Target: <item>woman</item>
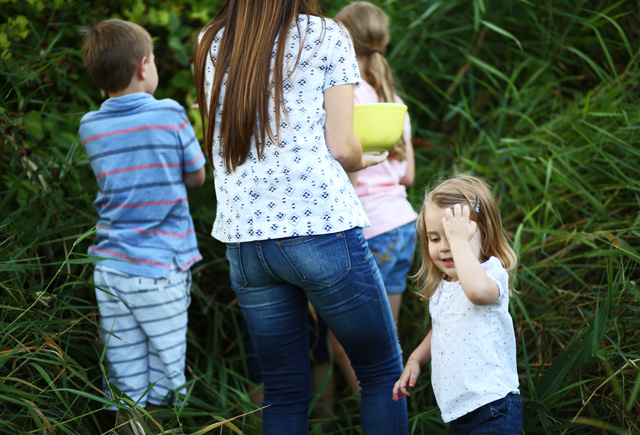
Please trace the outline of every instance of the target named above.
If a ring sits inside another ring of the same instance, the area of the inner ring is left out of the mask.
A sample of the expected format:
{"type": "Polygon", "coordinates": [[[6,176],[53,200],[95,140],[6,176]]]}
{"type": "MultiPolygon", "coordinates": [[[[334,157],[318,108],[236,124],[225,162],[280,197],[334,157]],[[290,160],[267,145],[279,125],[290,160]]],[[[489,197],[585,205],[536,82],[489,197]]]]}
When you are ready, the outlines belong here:
{"type": "Polygon", "coordinates": [[[391,390],[402,369],[399,345],[381,277],[360,228],[369,224],[345,171],[356,171],[385,160],[386,155],[363,155],[353,129],[354,87],[360,80],[355,53],[347,33],[337,22],[321,17],[315,0],[227,0],[217,16],[205,27],[195,48],[195,71],[198,101],[203,113],[205,151],[214,170],[218,209],[211,235],[227,245],[231,281],[256,349],[264,381],[264,434],[308,433],[308,415],[311,393],[307,307],[309,301],[340,341],[352,362],[362,388],[362,427],[364,433],[399,434],[408,432],[406,403],[392,401],[391,390]]]}

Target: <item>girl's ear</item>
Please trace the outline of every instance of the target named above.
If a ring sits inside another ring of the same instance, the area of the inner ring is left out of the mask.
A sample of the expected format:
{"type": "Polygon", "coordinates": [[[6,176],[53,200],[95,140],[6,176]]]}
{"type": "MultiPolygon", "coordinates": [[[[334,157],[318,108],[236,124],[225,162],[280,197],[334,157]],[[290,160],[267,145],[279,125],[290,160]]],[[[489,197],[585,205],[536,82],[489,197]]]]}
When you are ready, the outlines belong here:
{"type": "Polygon", "coordinates": [[[488,259],[489,257],[485,249],[486,241],[486,235],[482,228],[478,225],[477,229],[478,233],[478,235],[480,238],[480,244],[481,254],[483,258],[488,259]]]}
{"type": "Polygon", "coordinates": [[[145,56],[140,59],[136,65],[136,74],[139,80],[145,80],[146,78],[146,65],[148,62],[148,58],[145,56]]]}

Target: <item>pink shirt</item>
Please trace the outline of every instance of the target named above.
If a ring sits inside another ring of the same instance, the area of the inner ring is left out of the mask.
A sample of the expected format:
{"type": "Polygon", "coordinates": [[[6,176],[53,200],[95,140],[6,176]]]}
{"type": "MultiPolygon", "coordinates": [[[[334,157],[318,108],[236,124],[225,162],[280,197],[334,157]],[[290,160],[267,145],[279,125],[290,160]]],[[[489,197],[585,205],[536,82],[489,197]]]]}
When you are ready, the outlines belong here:
{"type": "MultiPolygon", "coordinates": [[[[407,162],[394,159],[388,159],[382,163],[362,170],[356,183],[355,190],[371,223],[370,227],[363,228],[364,238],[369,239],[416,220],[417,214],[407,199],[406,186],[399,184],[406,171],[407,162]]],[[[373,87],[363,81],[360,86],[355,92],[355,103],[378,103],[379,99],[373,87]]],[[[411,140],[411,131],[408,113],[405,120],[403,136],[407,142],[411,140]]],[[[398,102],[403,103],[401,99],[396,96],[398,102]]]]}

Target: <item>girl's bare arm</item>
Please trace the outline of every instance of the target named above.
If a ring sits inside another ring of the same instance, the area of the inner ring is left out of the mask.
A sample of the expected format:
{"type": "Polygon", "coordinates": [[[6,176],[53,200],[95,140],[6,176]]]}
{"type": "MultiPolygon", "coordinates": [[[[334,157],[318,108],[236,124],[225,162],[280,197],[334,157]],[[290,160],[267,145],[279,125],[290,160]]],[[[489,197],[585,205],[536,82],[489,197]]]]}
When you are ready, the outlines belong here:
{"type": "Polygon", "coordinates": [[[431,343],[432,329],[414,351],[409,358],[401,376],[394,386],[392,394],[395,401],[397,401],[406,396],[410,396],[409,388],[413,388],[416,384],[421,370],[421,366],[425,364],[431,360],[431,343]]]}
{"type": "Polygon", "coordinates": [[[456,204],[453,209],[447,209],[443,218],[443,225],[446,236],[449,243],[456,270],[457,276],[464,291],[470,301],[477,305],[488,305],[493,303],[498,299],[499,291],[497,284],[487,276],[474,249],[479,252],[481,244],[480,236],[476,230],[476,223],[469,219],[470,214],[469,207],[456,204]]]}

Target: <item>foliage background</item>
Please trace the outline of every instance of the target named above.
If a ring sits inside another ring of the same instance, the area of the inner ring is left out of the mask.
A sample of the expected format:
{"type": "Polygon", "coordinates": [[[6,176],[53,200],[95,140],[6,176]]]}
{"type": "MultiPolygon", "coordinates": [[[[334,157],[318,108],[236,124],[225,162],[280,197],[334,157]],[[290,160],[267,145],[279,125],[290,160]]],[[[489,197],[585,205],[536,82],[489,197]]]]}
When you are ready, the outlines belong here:
{"type": "MultiPolygon", "coordinates": [[[[491,182],[502,206],[504,222],[520,255],[517,290],[511,304],[518,340],[521,390],[525,403],[525,433],[640,433],[639,245],[640,176],[639,43],[639,1],[561,0],[412,0],[376,0],[391,18],[392,41],[388,54],[412,117],[418,176],[408,195],[417,210],[424,189],[453,171],[473,171],[491,182]]],[[[0,9],[1,109],[0,212],[0,433],[111,433],[115,424],[100,408],[108,400],[101,394],[101,348],[97,340],[96,312],[87,247],[91,244],[96,184],[77,135],[78,120],[86,111],[97,109],[104,98],[82,68],[77,27],[113,16],[133,21],[147,28],[154,38],[160,82],[156,98],[172,97],[188,108],[196,98],[189,64],[193,41],[199,29],[212,17],[221,1],[185,0],[84,1],[78,0],[4,0],[0,9]]],[[[189,403],[166,414],[165,428],[188,433],[257,433],[260,421],[248,397],[254,386],[247,380],[238,309],[229,287],[223,247],[208,235],[216,211],[213,184],[210,179],[204,188],[190,191],[190,202],[204,260],[195,267],[188,350],[189,403]]],[[[360,433],[356,402],[337,373],[339,392],[332,418],[311,420],[312,433],[360,433]]],[[[409,401],[411,433],[445,433],[426,374],[409,401]]],[[[407,292],[398,327],[405,356],[413,350],[429,327],[429,318],[416,297],[407,292]]],[[[327,16],[332,16],[346,1],[322,1],[327,16]]]]}

